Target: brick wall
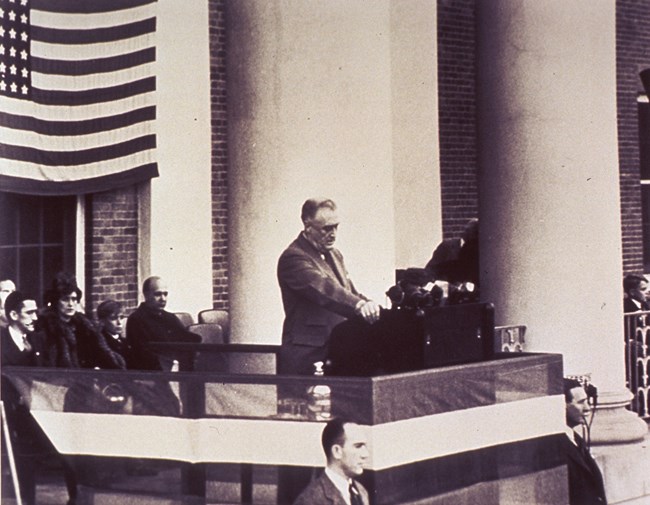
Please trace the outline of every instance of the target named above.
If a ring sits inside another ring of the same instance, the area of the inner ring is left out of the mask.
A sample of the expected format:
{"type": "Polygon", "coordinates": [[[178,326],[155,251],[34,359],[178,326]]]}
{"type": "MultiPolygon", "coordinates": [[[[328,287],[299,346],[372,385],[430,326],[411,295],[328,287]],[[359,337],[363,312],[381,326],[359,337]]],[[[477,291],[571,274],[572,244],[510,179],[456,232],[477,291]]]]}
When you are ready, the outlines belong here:
{"type": "Polygon", "coordinates": [[[476,55],[475,0],[438,0],[438,61],[439,117],[443,234],[445,238],[459,236],[469,218],[478,217],[477,146],[477,123],[475,101],[476,55]]]}
{"type": "Polygon", "coordinates": [[[639,71],[650,66],[650,0],[617,0],[617,90],[620,176],[623,247],[623,273],[643,272],[643,244],[641,215],[639,150],[638,145],[639,136],[638,125],[637,96],[642,87],[638,75],[639,71]]]}
{"type": "Polygon", "coordinates": [[[210,38],[211,117],[212,167],[212,233],[213,297],[213,308],[228,309],[228,193],[227,172],[228,166],[227,133],[226,61],[226,40],[224,6],[225,0],[210,0],[209,6],[210,16],[209,24],[210,38]]]}
{"type": "Polygon", "coordinates": [[[137,188],[133,186],[86,196],[86,283],[84,296],[86,312],[93,315],[98,304],[107,299],[113,299],[123,303],[126,315],[137,306],[138,286],[137,276],[138,268],[138,207],[137,188]]]}
{"type": "MultiPolygon", "coordinates": [[[[476,58],[475,0],[438,0],[438,45],[440,148],[443,228],[443,237],[458,236],[467,220],[478,215],[477,158],[475,92],[476,58]]],[[[643,271],[643,246],[639,173],[637,94],[642,89],[637,72],[650,66],[650,0],[617,0],[617,44],[618,124],[624,273],[643,271]]]]}

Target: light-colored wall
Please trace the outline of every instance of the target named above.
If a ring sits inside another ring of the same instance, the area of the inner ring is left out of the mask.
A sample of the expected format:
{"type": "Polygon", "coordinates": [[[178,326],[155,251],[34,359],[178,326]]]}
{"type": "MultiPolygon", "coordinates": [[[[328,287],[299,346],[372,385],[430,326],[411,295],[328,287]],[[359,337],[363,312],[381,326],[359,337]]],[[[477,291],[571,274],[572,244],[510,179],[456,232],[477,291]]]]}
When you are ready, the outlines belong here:
{"type": "MultiPolygon", "coordinates": [[[[385,290],[393,283],[395,266],[406,266],[418,256],[424,262],[432,250],[432,234],[425,230],[435,230],[435,195],[439,193],[437,171],[437,133],[435,93],[408,82],[406,71],[418,62],[429,69],[418,73],[429,85],[435,75],[435,25],[416,19],[415,11],[392,9],[388,0],[365,3],[342,0],[322,2],[296,0],[285,2],[235,2],[228,4],[229,63],[230,251],[232,334],[235,341],[279,342],[283,313],[275,269],[280,253],[301,231],[300,208],[306,197],[329,196],[337,202],[342,220],[338,243],[357,289],[385,305],[385,290]],[[407,103],[411,109],[427,109],[410,119],[394,109],[407,103]],[[417,42],[416,33],[431,30],[416,52],[409,51],[417,42]],[[426,165],[427,177],[415,178],[413,167],[426,165]],[[404,202],[411,193],[416,206],[409,209],[404,202]],[[397,233],[397,223],[406,227],[397,233]]],[[[424,19],[435,20],[435,4],[431,4],[424,19]]]]}
{"type": "Polygon", "coordinates": [[[150,273],[164,277],[170,290],[168,309],[174,311],[188,311],[195,314],[200,310],[212,306],[211,240],[210,129],[208,26],[208,2],[159,2],[157,25],[157,92],[158,98],[157,117],[157,147],[160,177],[153,179],[151,185],[150,273]]]}
{"type": "Polygon", "coordinates": [[[438,122],[437,13],[437,4],[428,0],[401,0],[390,2],[391,36],[391,80],[394,200],[396,268],[424,267],[430,258],[433,250],[442,238],[442,213],[440,179],[438,122]]]}

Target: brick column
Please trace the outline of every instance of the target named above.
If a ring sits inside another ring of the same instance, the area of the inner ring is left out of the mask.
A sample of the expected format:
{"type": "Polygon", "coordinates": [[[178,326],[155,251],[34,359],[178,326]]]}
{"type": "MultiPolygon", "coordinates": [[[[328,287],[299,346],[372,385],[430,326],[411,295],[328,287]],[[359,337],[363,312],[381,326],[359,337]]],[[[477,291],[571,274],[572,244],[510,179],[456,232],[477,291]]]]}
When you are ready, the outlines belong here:
{"type": "Polygon", "coordinates": [[[617,146],[615,30],[615,6],[613,2],[497,0],[477,3],[479,62],[478,82],[481,250],[481,289],[485,299],[495,303],[497,324],[527,324],[527,345],[530,351],[560,352],[564,357],[565,374],[589,374],[600,390],[601,411],[594,422],[592,437],[595,442],[622,442],[640,439],[648,428],[635,415],[622,409],[631,396],[624,386],[624,358],[621,277],[621,230],[617,146]]]}

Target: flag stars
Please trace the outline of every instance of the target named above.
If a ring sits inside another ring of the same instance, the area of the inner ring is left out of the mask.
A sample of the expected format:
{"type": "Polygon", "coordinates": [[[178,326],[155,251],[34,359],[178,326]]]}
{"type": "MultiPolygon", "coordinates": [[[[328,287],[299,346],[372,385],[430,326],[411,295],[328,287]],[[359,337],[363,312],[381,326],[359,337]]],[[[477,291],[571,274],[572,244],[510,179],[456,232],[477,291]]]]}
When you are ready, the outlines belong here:
{"type": "Polygon", "coordinates": [[[9,16],[9,20],[13,22],[16,20],[16,12],[12,10],[11,10],[8,15],[9,16]]]}
{"type": "Polygon", "coordinates": [[[4,62],[0,62],[0,74],[2,74],[6,73],[6,66],[4,62]]]}
{"type": "Polygon", "coordinates": [[[27,78],[29,74],[29,70],[28,72],[27,68],[23,67],[21,70],[21,74],[23,78],[27,78]]]}
{"type": "Polygon", "coordinates": [[[4,55],[5,53],[5,46],[2,44],[0,44],[0,55],[4,55]]]}
{"type": "Polygon", "coordinates": [[[21,32],[21,39],[24,43],[25,42],[28,40],[28,34],[25,32],[21,32]]]}
{"type": "Polygon", "coordinates": [[[0,91],[6,91],[7,86],[4,80],[0,80],[0,91]]]}
{"type": "Polygon", "coordinates": [[[12,64],[9,68],[11,76],[12,75],[17,75],[17,68],[16,66],[12,64]]]}
{"type": "Polygon", "coordinates": [[[20,54],[21,59],[23,60],[27,60],[28,56],[28,55],[27,51],[23,49],[20,54]]]}
{"type": "Polygon", "coordinates": [[[9,31],[9,35],[11,39],[15,39],[16,37],[16,32],[12,27],[9,31]]]}
{"type": "Polygon", "coordinates": [[[5,13],[4,9],[0,8],[0,18],[4,18],[4,13],[5,13]]]}
{"type": "Polygon", "coordinates": [[[26,14],[22,14],[20,18],[22,24],[27,24],[28,20],[28,18],[26,14]]]}
{"type": "Polygon", "coordinates": [[[27,95],[29,89],[27,85],[23,85],[21,88],[21,92],[23,95],[27,95]]]}
{"type": "Polygon", "coordinates": [[[28,2],[27,0],[21,0],[21,5],[26,6],[28,2]]]}
{"type": "Polygon", "coordinates": [[[12,93],[16,93],[18,89],[18,87],[16,83],[14,82],[12,82],[10,86],[10,89],[12,93]]]}
{"type": "Polygon", "coordinates": [[[4,27],[0,26],[0,37],[4,37],[5,33],[5,31],[4,27]]]}
{"type": "Polygon", "coordinates": [[[16,51],[15,47],[11,46],[9,51],[10,57],[15,58],[16,56],[17,51],[16,51]]]}

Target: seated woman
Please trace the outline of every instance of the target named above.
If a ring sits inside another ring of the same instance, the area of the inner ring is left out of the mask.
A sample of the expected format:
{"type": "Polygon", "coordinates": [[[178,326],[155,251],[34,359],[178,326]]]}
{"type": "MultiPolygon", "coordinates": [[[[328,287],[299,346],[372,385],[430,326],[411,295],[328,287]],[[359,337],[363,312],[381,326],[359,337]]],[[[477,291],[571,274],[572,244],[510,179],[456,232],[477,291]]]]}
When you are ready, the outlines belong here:
{"type": "Polygon", "coordinates": [[[40,316],[37,323],[38,330],[42,331],[45,337],[45,355],[44,362],[45,366],[73,368],[92,368],[125,369],[126,365],[124,358],[119,354],[110,349],[104,338],[89,319],[78,310],[82,294],[73,275],[62,272],[58,274],[53,281],[52,287],[45,295],[47,307],[40,316]]]}

